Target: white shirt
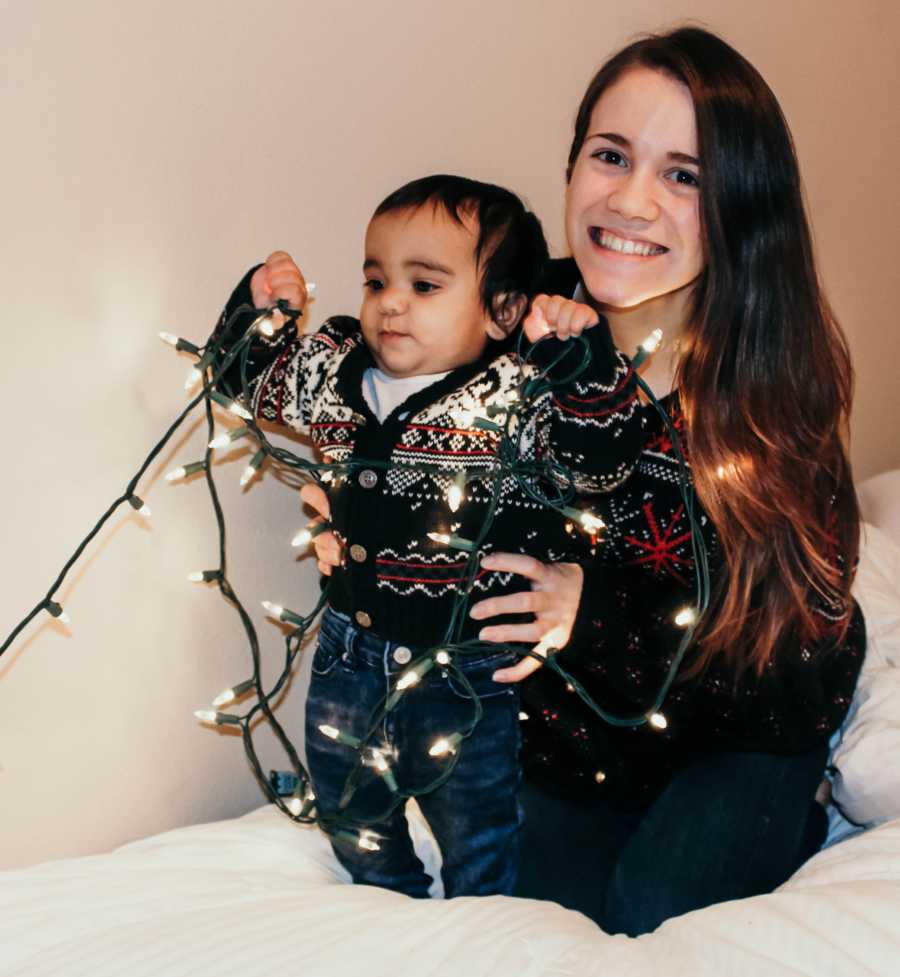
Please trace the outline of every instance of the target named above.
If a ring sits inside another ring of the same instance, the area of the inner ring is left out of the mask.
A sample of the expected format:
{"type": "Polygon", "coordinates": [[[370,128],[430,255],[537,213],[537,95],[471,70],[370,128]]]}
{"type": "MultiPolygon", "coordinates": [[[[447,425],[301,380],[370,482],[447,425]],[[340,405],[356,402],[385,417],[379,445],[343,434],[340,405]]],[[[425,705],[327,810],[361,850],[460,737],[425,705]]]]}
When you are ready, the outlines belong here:
{"type": "Polygon", "coordinates": [[[449,371],[427,375],[421,375],[405,378],[394,378],[375,368],[369,368],[363,373],[362,390],[365,401],[381,423],[398,406],[417,392],[447,376],[449,371]]]}

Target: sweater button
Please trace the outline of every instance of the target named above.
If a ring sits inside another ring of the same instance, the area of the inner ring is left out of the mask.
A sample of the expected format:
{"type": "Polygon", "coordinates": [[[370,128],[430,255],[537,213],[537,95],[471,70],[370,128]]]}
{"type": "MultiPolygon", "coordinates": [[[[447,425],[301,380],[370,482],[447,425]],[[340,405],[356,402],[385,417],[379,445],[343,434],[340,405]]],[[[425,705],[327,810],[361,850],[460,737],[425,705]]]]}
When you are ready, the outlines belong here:
{"type": "Polygon", "coordinates": [[[412,660],[412,652],[408,647],[400,646],[393,651],[393,658],[396,663],[400,665],[406,665],[412,660]]]}
{"type": "Polygon", "coordinates": [[[349,549],[349,553],[351,558],[354,562],[361,563],[365,561],[367,557],[367,551],[361,544],[352,544],[349,549]]]}
{"type": "Polygon", "coordinates": [[[361,471],[358,477],[358,482],[362,488],[370,489],[376,486],[378,481],[378,476],[376,472],[370,469],[366,469],[361,471]]]}
{"type": "Polygon", "coordinates": [[[353,615],[357,623],[364,628],[368,628],[372,625],[372,620],[369,614],[364,611],[358,611],[353,615]]]}

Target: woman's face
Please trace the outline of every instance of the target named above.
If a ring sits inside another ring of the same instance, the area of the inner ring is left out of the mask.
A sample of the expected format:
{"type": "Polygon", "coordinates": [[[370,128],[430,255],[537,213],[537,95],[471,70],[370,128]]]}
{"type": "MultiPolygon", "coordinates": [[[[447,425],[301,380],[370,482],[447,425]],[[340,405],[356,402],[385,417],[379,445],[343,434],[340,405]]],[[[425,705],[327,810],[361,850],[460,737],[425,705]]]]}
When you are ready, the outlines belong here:
{"type": "Polygon", "coordinates": [[[700,226],[698,181],[700,169],[694,109],[687,87],[664,74],[645,68],[631,68],[606,90],[594,105],[585,140],[574,166],[566,197],[566,228],[569,244],[588,292],[601,307],[628,309],[655,299],[662,305],[683,304],[705,264],[700,226]]]}

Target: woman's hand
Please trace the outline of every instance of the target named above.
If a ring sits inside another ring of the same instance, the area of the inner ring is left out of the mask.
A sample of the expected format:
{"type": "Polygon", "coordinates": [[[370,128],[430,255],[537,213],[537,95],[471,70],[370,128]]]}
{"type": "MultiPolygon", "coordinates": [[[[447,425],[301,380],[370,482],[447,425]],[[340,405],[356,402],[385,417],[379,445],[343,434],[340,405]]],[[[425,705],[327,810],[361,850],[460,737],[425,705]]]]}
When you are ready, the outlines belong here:
{"type": "MultiPolygon", "coordinates": [[[[479,633],[479,638],[486,641],[534,644],[533,651],[545,657],[549,648],[562,648],[569,640],[578,609],[583,583],[583,571],[579,565],[570,563],[545,563],[523,554],[495,553],[484,558],[480,564],[484,569],[520,574],[532,582],[530,590],[479,601],[470,609],[470,616],[477,620],[489,618],[503,614],[530,612],[536,616],[534,621],[521,624],[502,624],[485,627],[479,633]]],[[[492,674],[494,681],[504,683],[518,682],[539,668],[542,663],[527,656],[515,665],[492,674]]]]}
{"type": "MultiPolygon", "coordinates": [[[[268,308],[279,299],[286,300],[290,308],[303,311],[308,298],[307,284],[298,266],[290,255],[283,251],[274,251],[252,275],[250,285],[253,304],[258,309],[268,308]]],[[[280,312],[275,312],[272,316],[275,328],[280,328],[286,319],[280,312]]]]}
{"type": "MultiPolygon", "coordinates": [[[[313,542],[317,558],[319,571],[324,575],[330,575],[333,567],[342,565],[343,559],[343,547],[333,531],[325,531],[314,537],[313,542]]],[[[319,514],[313,521],[314,525],[330,519],[330,504],[327,495],[320,485],[311,482],[302,486],[300,493],[301,499],[319,514]]]]}
{"type": "Polygon", "coordinates": [[[599,317],[596,311],[589,306],[561,296],[540,294],[533,299],[529,313],[523,321],[523,329],[529,341],[534,342],[551,333],[561,340],[580,335],[586,329],[598,324],[599,317]]]}

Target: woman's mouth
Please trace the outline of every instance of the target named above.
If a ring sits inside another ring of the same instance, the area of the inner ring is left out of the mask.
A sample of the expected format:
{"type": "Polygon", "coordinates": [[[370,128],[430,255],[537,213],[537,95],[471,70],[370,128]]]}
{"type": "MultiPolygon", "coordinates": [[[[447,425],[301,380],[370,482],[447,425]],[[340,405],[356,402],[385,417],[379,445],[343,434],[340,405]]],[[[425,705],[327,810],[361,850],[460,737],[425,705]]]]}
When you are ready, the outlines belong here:
{"type": "Polygon", "coordinates": [[[667,253],[668,249],[652,242],[623,238],[601,227],[589,227],[589,235],[594,244],[601,249],[621,254],[642,257],[649,257],[661,255],[667,253]]]}

